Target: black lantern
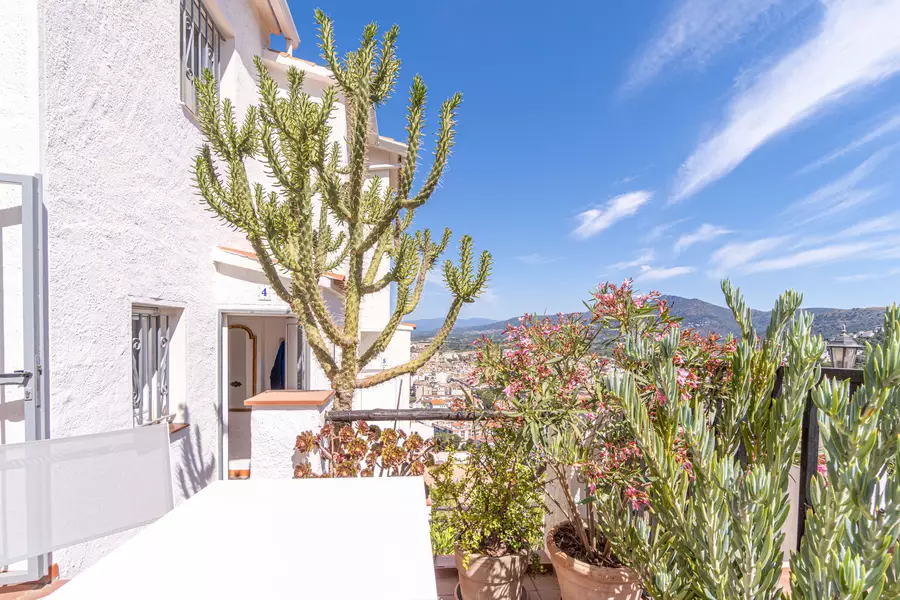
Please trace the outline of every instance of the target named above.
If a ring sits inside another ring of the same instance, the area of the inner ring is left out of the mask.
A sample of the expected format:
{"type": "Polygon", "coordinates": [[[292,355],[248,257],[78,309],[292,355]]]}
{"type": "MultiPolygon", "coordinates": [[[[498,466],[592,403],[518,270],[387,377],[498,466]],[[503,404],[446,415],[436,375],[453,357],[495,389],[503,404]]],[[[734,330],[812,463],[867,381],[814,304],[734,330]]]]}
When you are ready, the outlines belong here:
{"type": "Polygon", "coordinates": [[[830,355],[833,367],[838,368],[851,369],[855,367],[857,355],[863,347],[856,342],[846,331],[846,326],[842,325],[842,331],[840,335],[827,343],[826,347],[830,355]]]}

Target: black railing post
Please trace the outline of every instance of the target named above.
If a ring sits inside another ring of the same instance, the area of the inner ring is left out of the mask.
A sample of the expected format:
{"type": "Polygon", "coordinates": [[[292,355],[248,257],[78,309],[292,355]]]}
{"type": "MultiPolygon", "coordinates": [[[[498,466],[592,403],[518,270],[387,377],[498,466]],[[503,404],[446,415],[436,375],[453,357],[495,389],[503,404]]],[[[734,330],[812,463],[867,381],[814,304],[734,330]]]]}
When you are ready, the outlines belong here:
{"type": "Polygon", "coordinates": [[[801,445],[798,503],[797,533],[796,542],[798,552],[800,547],[800,542],[804,534],[807,509],[809,505],[809,490],[813,475],[817,472],[819,451],[818,447],[819,435],[819,427],[817,415],[817,408],[810,395],[808,395],[803,415],[801,445]]]}

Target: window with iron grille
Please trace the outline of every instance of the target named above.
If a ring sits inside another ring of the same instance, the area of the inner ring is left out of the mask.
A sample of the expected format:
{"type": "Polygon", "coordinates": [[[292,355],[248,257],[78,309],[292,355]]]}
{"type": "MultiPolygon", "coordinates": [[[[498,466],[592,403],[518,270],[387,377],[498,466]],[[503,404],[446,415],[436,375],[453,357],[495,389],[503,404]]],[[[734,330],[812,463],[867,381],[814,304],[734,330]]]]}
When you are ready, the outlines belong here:
{"type": "Polygon", "coordinates": [[[170,316],[154,308],[134,307],[132,313],[132,394],[134,425],[138,426],[161,420],[169,415],[169,374],[170,316]]]}
{"type": "Polygon", "coordinates": [[[218,82],[220,78],[220,59],[223,37],[208,11],[200,0],[181,0],[181,100],[190,110],[196,112],[197,102],[194,79],[202,75],[204,69],[209,69],[218,82]]]}

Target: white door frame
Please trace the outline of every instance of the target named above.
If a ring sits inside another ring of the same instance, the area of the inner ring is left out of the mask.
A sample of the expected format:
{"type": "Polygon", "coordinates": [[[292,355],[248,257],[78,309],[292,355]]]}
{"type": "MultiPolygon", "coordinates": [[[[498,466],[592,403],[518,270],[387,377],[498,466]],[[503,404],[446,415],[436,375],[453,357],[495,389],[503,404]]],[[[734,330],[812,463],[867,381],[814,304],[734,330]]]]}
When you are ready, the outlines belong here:
{"type": "MultiPolygon", "coordinates": [[[[41,196],[41,175],[25,175],[0,173],[0,183],[19,185],[21,189],[23,285],[23,373],[3,374],[4,385],[24,385],[25,437],[26,442],[41,440],[49,437],[49,428],[47,404],[49,389],[47,271],[47,231],[46,216],[41,196]]],[[[0,573],[0,586],[39,580],[48,573],[48,555],[29,558],[25,569],[0,573]]],[[[41,528],[40,511],[29,511],[30,527],[41,528]]]]}
{"type": "MultiPolygon", "coordinates": [[[[218,336],[218,410],[219,434],[219,479],[228,480],[228,388],[229,384],[228,363],[228,345],[229,317],[250,317],[283,316],[288,317],[292,315],[291,311],[286,307],[271,306],[267,307],[239,306],[219,307],[218,314],[219,331],[218,336]]],[[[254,369],[258,369],[258,365],[254,365],[254,369]]]]}

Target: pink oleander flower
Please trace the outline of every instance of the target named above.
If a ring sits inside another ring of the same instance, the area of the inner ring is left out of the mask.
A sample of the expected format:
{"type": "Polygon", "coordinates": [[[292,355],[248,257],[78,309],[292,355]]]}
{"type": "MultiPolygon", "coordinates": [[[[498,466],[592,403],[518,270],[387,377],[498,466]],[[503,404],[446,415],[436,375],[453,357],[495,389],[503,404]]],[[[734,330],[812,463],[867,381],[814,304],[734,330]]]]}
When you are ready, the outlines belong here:
{"type": "Polygon", "coordinates": [[[655,398],[658,404],[662,406],[666,403],[667,399],[665,395],[661,390],[657,389],[655,391],[655,398]]]}

